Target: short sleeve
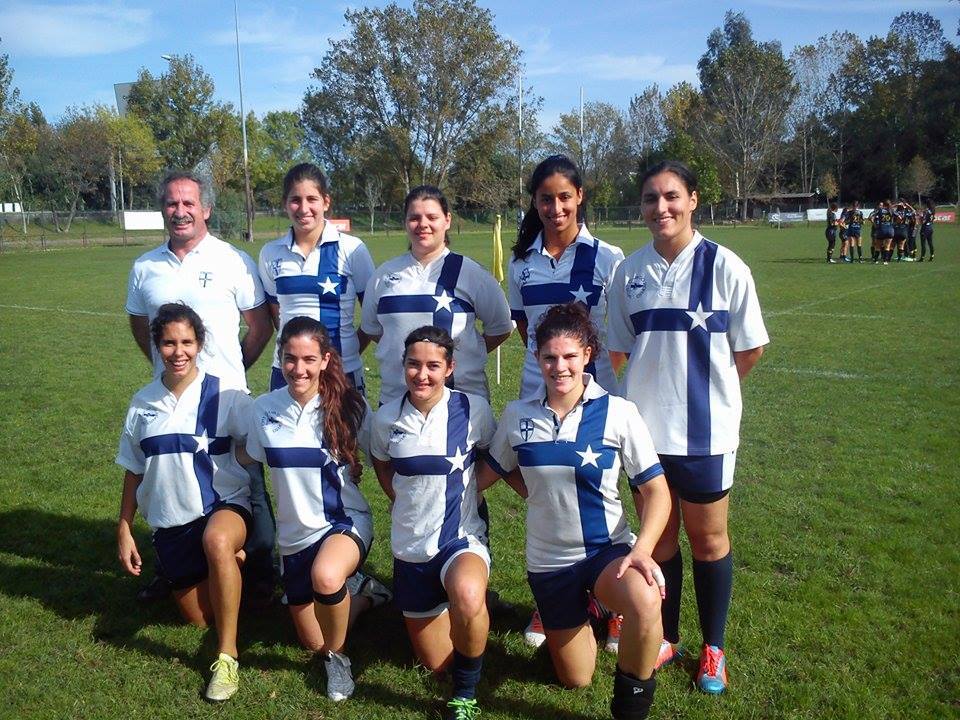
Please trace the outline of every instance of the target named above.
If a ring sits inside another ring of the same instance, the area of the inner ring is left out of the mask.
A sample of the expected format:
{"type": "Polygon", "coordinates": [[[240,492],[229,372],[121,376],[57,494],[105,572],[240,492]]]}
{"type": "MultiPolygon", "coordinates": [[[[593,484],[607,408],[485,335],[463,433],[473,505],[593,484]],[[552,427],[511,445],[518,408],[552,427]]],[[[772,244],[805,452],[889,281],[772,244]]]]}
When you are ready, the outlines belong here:
{"type": "Polygon", "coordinates": [[[731,347],[735,352],[749,350],[765,345],[770,341],[763,321],[759,302],[751,272],[747,266],[743,265],[733,285],[730,303],[728,336],[730,340],[731,347]]]}
{"type": "Polygon", "coordinates": [[[247,415],[246,450],[247,454],[255,460],[262,462],[266,462],[266,456],[261,439],[262,425],[259,418],[260,408],[259,398],[249,405],[247,415]]]}
{"type": "Polygon", "coordinates": [[[474,300],[476,313],[483,325],[483,334],[489,336],[503,335],[512,332],[514,327],[509,306],[500,285],[487,270],[477,263],[476,268],[479,279],[479,284],[477,296],[474,300]]]}
{"type": "Polygon", "coordinates": [[[235,299],[237,308],[242,312],[258,307],[265,302],[264,291],[257,268],[249,255],[243,251],[237,250],[240,260],[237,270],[238,274],[235,286],[235,299]]]}
{"type": "Polygon", "coordinates": [[[383,407],[374,414],[371,425],[370,440],[370,454],[372,458],[385,462],[390,460],[389,451],[389,437],[391,422],[388,415],[384,411],[383,407]]]}
{"type": "Polygon", "coordinates": [[[608,291],[607,318],[607,341],[608,349],[615,352],[629,353],[633,351],[636,337],[627,305],[626,290],[626,264],[621,262],[615,272],[608,291]]]}
{"type": "Polygon", "coordinates": [[[488,455],[488,461],[493,469],[498,472],[501,476],[505,476],[517,467],[518,463],[516,450],[511,443],[511,433],[509,429],[516,423],[516,414],[511,403],[505,410],[500,422],[497,427],[490,444],[488,455]]]}
{"type": "Polygon", "coordinates": [[[226,406],[226,421],[224,429],[229,436],[239,443],[243,443],[248,435],[249,427],[249,417],[251,413],[253,402],[249,395],[239,389],[228,389],[221,392],[221,407],[226,406]]]}
{"type": "Polygon", "coordinates": [[[273,304],[277,304],[277,298],[276,279],[270,265],[268,258],[269,250],[272,244],[266,244],[261,250],[259,254],[258,273],[265,295],[266,300],[273,304]]]}
{"type": "Polygon", "coordinates": [[[373,276],[375,268],[370,252],[363,242],[359,241],[357,246],[350,257],[350,265],[354,283],[356,290],[358,299],[362,305],[367,285],[373,276]]]}
{"type": "Polygon", "coordinates": [[[510,262],[507,282],[508,300],[511,316],[514,321],[526,321],[527,319],[521,294],[519,285],[517,281],[516,275],[519,265],[518,260],[514,259],[510,262]]]}
{"type": "Polygon", "coordinates": [[[490,447],[496,430],[496,424],[492,409],[490,405],[485,399],[474,396],[477,407],[476,419],[477,427],[477,436],[476,447],[480,449],[486,449],[490,447]]]}
{"type": "Polygon", "coordinates": [[[638,487],[658,475],[664,473],[654,446],[650,433],[637,408],[632,402],[617,399],[615,412],[619,419],[621,461],[631,487],[638,487]]]}
{"type": "Polygon", "coordinates": [[[140,284],[140,273],[136,262],[128,275],[127,295],[125,307],[126,312],[131,315],[142,316],[148,316],[149,313],[144,300],[140,284]]]}
{"type": "Polygon", "coordinates": [[[139,431],[140,417],[138,408],[131,406],[126,415],[120,437],[118,451],[115,462],[122,467],[137,475],[141,475],[145,472],[146,458],[139,443],[139,431]]]}
{"type": "Polygon", "coordinates": [[[364,294],[365,302],[362,303],[361,318],[361,330],[368,335],[375,338],[382,336],[383,332],[383,328],[379,320],[377,309],[378,301],[379,275],[374,275],[370,279],[365,289],[364,294]]]}

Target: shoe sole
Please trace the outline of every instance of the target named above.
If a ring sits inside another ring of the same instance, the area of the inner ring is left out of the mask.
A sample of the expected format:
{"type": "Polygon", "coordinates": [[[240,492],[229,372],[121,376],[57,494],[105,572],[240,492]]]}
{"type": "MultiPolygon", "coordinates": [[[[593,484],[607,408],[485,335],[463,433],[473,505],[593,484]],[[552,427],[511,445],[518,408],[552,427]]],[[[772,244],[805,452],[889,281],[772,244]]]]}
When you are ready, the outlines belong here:
{"type": "Polygon", "coordinates": [[[531,635],[524,633],[524,641],[527,645],[535,648],[539,648],[545,641],[546,639],[545,635],[531,635]]]}

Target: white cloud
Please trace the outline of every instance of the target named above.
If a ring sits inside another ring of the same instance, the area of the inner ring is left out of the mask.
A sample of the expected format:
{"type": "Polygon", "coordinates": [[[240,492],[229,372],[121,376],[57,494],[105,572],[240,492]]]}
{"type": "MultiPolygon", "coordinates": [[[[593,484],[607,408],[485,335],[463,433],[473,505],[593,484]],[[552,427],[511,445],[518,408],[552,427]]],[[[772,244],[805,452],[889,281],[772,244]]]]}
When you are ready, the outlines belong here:
{"type": "Polygon", "coordinates": [[[822,1],[800,0],[755,0],[752,4],[763,7],[798,10],[809,12],[855,13],[874,13],[880,11],[933,10],[946,8],[950,6],[949,0],[844,0],[822,1]]]}
{"type": "Polygon", "coordinates": [[[153,15],[152,10],[126,8],[118,3],[56,5],[48,4],[14,4],[0,13],[0,35],[3,39],[4,51],[17,55],[40,57],[72,57],[102,55],[131,49],[146,42],[153,15]]]}
{"type": "MultiPolygon", "coordinates": [[[[296,10],[278,12],[270,7],[255,12],[241,11],[239,18],[239,34],[241,46],[257,46],[267,48],[279,54],[302,53],[305,46],[316,48],[324,52],[329,48],[329,41],[342,40],[347,34],[341,23],[330,33],[319,33],[314,30],[317,21],[315,17],[305,22],[296,10]]],[[[208,39],[211,44],[222,46],[233,46],[236,41],[236,31],[233,14],[224,15],[221,25],[221,29],[209,34],[208,39]]]]}
{"type": "MultiPolygon", "coordinates": [[[[680,81],[697,82],[697,70],[694,64],[667,64],[665,57],[653,55],[626,55],[596,54],[579,58],[576,67],[577,74],[585,80],[645,82],[655,82],[662,86],[670,86],[680,81]]],[[[566,74],[570,73],[570,65],[566,60],[551,64],[544,64],[530,70],[528,74],[533,77],[566,74]]]]}

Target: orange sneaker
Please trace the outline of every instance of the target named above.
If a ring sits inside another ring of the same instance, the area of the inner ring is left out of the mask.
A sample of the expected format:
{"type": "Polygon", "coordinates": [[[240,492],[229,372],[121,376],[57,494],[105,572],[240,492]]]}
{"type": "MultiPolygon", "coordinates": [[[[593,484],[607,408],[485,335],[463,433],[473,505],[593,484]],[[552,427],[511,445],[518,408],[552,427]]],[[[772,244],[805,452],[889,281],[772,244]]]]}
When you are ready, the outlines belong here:
{"type": "Polygon", "coordinates": [[[680,643],[672,643],[666,640],[662,640],[657,660],[655,665],[655,669],[659,669],[675,662],[684,656],[684,650],[680,643]]]}
{"type": "Polygon", "coordinates": [[[527,626],[524,632],[524,641],[529,645],[533,647],[540,647],[546,639],[539,611],[535,609],[527,626]]]}
{"type": "Polygon", "coordinates": [[[623,619],[621,614],[612,613],[607,621],[608,632],[605,646],[605,650],[614,654],[618,652],[622,623],[623,619]]]}

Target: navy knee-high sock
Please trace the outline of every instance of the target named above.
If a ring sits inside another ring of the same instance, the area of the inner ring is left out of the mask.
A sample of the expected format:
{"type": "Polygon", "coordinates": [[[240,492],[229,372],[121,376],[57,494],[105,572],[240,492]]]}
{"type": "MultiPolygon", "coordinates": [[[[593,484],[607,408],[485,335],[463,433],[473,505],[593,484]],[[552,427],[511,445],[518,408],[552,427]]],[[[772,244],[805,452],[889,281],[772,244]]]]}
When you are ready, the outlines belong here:
{"type": "Polygon", "coordinates": [[[454,649],[451,670],[451,676],[453,685],[452,697],[456,698],[473,699],[476,695],[476,687],[480,679],[483,660],[483,655],[473,658],[465,656],[454,649]]]}
{"type": "Polygon", "coordinates": [[[661,613],[664,637],[668,641],[674,643],[679,642],[679,628],[683,567],[683,560],[679,547],[676,554],[668,560],[659,564],[664,576],[666,589],[666,596],[661,605],[661,613]]]}
{"type": "Polygon", "coordinates": [[[712,645],[723,648],[725,628],[732,591],[733,570],[732,551],[722,558],[714,561],[703,561],[693,560],[693,575],[701,628],[705,644],[712,645]]]}

